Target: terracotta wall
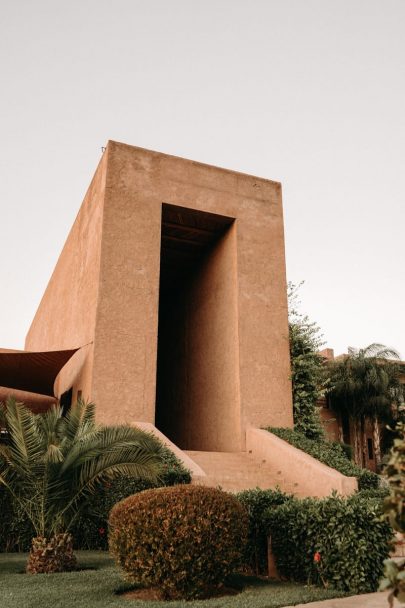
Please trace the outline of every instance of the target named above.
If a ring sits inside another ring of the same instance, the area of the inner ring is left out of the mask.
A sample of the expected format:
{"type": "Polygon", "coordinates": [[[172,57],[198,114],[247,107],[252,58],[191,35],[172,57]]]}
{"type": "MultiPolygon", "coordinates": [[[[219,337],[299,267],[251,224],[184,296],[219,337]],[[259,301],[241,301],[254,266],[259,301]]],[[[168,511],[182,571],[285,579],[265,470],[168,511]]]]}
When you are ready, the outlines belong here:
{"type": "Polygon", "coordinates": [[[92,361],[94,334],[99,282],[98,277],[99,273],[101,238],[101,228],[107,159],[104,155],[94,176],[74,224],[70,232],[27,335],[25,343],[25,350],[53,350],[74,348],[89,344],[85,348],[75,354],[59,375],[55,384],[56,393],[58,396],[73,385],[73,399],[77,397],[77,391],[81,389],[83,398],[91,398],[92,361]]]}
{"type": "Polygon", "coordinates": [[[330,440],[335,441],[341,441],[341,435],[342,435],[340,427],[339,416],[332,410],[326,406],[326,399],[324,398],[319,399],[317,404],[319,408],[319,412],[322,423],[327,436],[330,440]]]}
{"type": "Polygon", "coordinates": [[[156,368],[158,315],[161,221],[161,198],[154,193],[155,181],[143,181],[142,159],[130,154],[122,154],[119,146],[108,144],[109,162],[102,228],[103,232],[99,284],[99,301],[97,310],[93,378],[93,399],[97,405],[97,415],[100,421],[107,424],[140,421],[154,423],[155,415],[156,368]]]}
{"type": "MultiPolygon", "coordinates": [[[[281,188],[279,183],[110,141],[63,250],[27,337],[26,348],[32,350],[76,347],[89,344],[73,358],[60,375],[57,385],[58,395],[73,385],[75,398],[78,391],[96,401],[98,418],[105,423],[144,421],[153,424],[155,419],[156,375],[161,221],[162,202],[237,219],[237,237],[229,235],[236,255],[222,255],[218,244],[219,267],[207,267],[206,276],[221,277],[224,300],[218,302],[218,317],[207,311],[213,308],[212,289],[203,290],[201,286],[210,280],[200,277],[193,297],[202,306],[196,317],[214,325],[218,320],[227,318],[220,332],[228,358],[222,362],[219,345],[222,339],[212,337],[213,329],[196,330],[193,339],[193,353],[201,370],[190,386],[190,394],[202,394],[203,378],[211,374],[215,395],[204,394],[203,403],[213,398],[217,407],[210,433],[219,437],[224,427],[220,412],[225,411],[230,427],[224,446],[239,436],[239,416],[243,430],[248,426],[292,426],[292,420],[283,224],[281,188]],[[200,347],[204,353],[210,340],[212,361],[208,362],[199,353],[200,347]],[[223,388],[222,406],[218,396],[220,384],[223,388]],[[239,359],[239,387],[236,371],[239,359]],[[231,264],[232,272],[224,271],[231,264]],[[228,279],[233,289],[226,287],[228,279]]],[[[208,426],[201,435],[208,436],[208,426]]]]}
{"type": "Polygon", "coordinates": [[[262,425],[292,426],[292,413],[289,359],[283,224],[280,183],[273,182],[109,141],[108,147],[109,159],[103,225],[100,280],[100,295],[97,316],[94,373],[94,395],[100,416],[105,422],[139,420],[154,423],[160,249],[161,205],[167,203],[237,218],[238,323],[242,428],[248,424],[262,425]]]}
{"type": "Polygon", "coordinates": [[[348,477],[329,467],[302,451],[289,444],[271,433],[260,429],[247,429],[247,451],[264,462],[268,461],[273,467],[277,469],[286,482],[292,484],[298,484],[300,496],[328,497],[334,490],[343,495],[350,495],[358,489],[357,479],[353,477],[348,477]]]}

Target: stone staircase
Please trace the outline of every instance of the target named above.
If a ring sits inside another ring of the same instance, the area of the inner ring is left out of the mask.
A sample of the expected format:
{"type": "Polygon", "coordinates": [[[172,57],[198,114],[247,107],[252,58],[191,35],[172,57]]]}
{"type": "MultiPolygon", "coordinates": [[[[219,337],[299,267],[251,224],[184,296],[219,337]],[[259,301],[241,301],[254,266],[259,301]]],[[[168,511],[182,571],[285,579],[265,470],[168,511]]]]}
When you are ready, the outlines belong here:
{"type": "Polygon", "coordinates": [[[217,452],[195,451],[185,451],[185,454],[195,462],[206,473],[206,477],[199,476],[194,478],[192,483],[205,486],[216,487],[220,486],[225,491],[237,492],[248,489],[257,488],[266,489],[279,487],[282,491],[300,496],[306,494],[300,491],[300,484],[288,482],[284,477],[282,471],[271,466],[267,461],[257,458],[246,452],[217,452]]]}

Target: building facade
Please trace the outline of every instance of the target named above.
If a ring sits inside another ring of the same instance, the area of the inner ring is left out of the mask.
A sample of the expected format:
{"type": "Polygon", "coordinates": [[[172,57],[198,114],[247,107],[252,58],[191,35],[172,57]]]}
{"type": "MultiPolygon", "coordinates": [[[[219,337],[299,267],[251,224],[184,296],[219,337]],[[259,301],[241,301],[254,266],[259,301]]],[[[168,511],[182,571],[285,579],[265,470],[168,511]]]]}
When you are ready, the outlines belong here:
{"type": "Polygon", "coordinates": [[[246,427],[292,426],[292,416],[282,204],[280,183],[114,142],[109,142],[59,259],[26,338],[25,347],[29,352],[79,348],[62,370],[55,383],[55,395],[67,404],[80,397],[96,402],[98,419],[105,424],[145,422],[154,425],[181,449],[236,451],[244,448],[246,427]]]}

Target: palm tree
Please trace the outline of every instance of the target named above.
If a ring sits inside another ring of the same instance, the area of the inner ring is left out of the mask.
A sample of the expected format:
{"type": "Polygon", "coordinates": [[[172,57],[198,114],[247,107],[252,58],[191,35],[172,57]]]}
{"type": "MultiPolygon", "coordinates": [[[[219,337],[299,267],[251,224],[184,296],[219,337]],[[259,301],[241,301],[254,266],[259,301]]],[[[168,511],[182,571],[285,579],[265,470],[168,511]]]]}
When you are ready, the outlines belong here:
{"type": "Polygon", "coordinates": [[[161,445],[156,439],[140,430],[129,426],[118,426],[104,427],[95,423],[95,404],[80,401],[72,407],[66,416],[62,416],[62,408],[54,407],[44,414],[34,414],[22,404],[10,399],[5,403],[0,404],[0,426],[6,430],[7,441],[0,445],[0,482],[10,494],[14,502],[26,514],[36,532],[27,566],[28,572],[46,572],[73,569],[75,563],[69,531],[81,508],[90,494],[94,493],[99,484],[120,476],[137,477],[155,481],[159,476],[161,457],[161,445]]]}
{"type": "Polygon", "coordinates": [[[379,422],[389,418],[394,405],[399,403],[402,398],[401,384],[398,379],[399,369],[395,361],[399,360],[399,354],[393,349],[388,348],[380,344],[374,343],[362,349],[349,348],[348,354],[333,362],[329,367],[330,383],[328,392],[331,405],[335,411],[347,416],[353,421],[354,439],[354,453],[355,461],[361,465],[365,465],[366,443],[364,428],[366,418],[370,418],[373,423],[373,433],[376,463],[378,467],[381,462],[380,431],[379,422]]]}

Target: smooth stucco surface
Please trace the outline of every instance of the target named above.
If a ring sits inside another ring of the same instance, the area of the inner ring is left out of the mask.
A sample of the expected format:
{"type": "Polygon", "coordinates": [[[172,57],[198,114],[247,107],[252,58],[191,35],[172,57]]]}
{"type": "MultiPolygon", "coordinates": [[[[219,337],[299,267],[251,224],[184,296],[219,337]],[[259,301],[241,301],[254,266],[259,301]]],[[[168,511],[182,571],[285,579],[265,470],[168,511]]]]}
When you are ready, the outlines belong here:
{"type": "Polygon", "coordinates": [[[299,489],[300,496],[328,497],[334,490],[343,495],[350,495],[358,489],[357,479],[353,477],[348,477],[322,463],[311,456],[289,444],[266,430],[252,428],[248,428],[246,432],[246,450],[257,458],[270,463],[280,471],[287,483],[295,483],[299,489]]]}
{"type": "Polygon", "coordinates": [[[154,424],[155,411],[161,220],[163,203],[234,218],[235,223],[216,247],[190,292],[188,318],[194,325],[189,341],[189,372],[192,376],[181,405],[185,437],[191,437],[189,448],[199,445],[197,428],[201,430],[204,446],[211,436],[218,449],[243,450],[246,426],[292,426],[292,417],[281,187],[278,183],[110,141],[63,250],[27,337],[26,348],[33,350],[85,346],[62,372],[55,385],[58,396],[73,385],[73,399],[82,390],[82,396],[96,401],[98,418],[105,423],[142,421],[154,424]]]}
{"type": "Polygon", "coordinates": [[[63,369],[55,384],[55,394],[59,396],[73,385],[73,400],[77,399],[77,391],[81,389],[83,398],[92,398],[93,352],[96,316],[99,292],[99,274],[102,231],[102,219],[105,181],[108,157],[104,156],[100,162],[66,242],[27,335],[25,343],[25,350],[53,350],[83,347],[63,369]]]}

